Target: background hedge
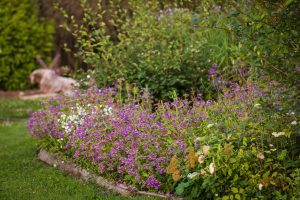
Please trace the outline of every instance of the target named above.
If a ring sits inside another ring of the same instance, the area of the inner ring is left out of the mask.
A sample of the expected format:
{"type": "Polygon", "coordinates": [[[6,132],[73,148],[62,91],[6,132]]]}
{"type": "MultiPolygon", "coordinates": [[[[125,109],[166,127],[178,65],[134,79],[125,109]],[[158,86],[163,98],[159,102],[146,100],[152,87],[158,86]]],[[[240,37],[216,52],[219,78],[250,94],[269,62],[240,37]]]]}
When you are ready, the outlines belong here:
{"type": "Polygon", "coordinates": [[[52,23],[41,18],[39,16],[38,8],[35,0],[1,0],[0,3],[0,75],[0,89],[9,90],[16,90],[30,88],[29,78],[28,77],[31,72],[38,67],[35,61],[35,56],[40,55],[47,61],[49,61],[53,45],[53,37],[54,29],[52,23]]]}

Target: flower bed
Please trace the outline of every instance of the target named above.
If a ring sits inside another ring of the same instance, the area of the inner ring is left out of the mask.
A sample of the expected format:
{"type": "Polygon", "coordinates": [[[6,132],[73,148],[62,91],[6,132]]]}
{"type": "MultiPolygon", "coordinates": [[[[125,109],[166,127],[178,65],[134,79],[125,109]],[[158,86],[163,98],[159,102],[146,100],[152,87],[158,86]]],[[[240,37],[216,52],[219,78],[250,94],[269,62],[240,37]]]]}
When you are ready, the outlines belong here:
{"type": "Polygon", "coordinates": [[[261,198],[291,198],[299,194],[296,189],[299,185],[299,147],[296,143],[299,132],[297,132],[298,125],[296,113],[290,110],[292,105],[288,102],[295,97],[285,95],[285,91],[275,82],[270,82],[267,87],[260,87],[251,82],[240,86],[234,82],[217,88],[223,92],[216,101],[203,101],[200,96],[189,101],[175,98],[173,102],[161,102],[153,106],[150,97],[146,92],[142,95],[135,91],[131,93],[127,91],[126,98],[121,90],[112,88],[100,89],[94,87],[81,94],[78,90],[72,97],[60,97],[44,102],[44,110],[34,113],[29,120],[28,127],[31,133],[39,139],[39,146],[53,152],[71,159],[83,167],[117,183],[125,184],[132,190],[140,190],[170,193],[194,198],[201,197],[206,199],[219,198],[227,199],[252,197],[261,198]]]}
{"type": "Polygon", "coordinates": [[[124,185],[120,184],[116,184],[113,182],[107,180],[102,177],[95,174],[85,169],[83,169],[79,166],[69,161],[65,161],[65,160],[58,157],[57,155],[48,153],[48,152],[42,149],[41,149],[38,154],[38,159],[46,163],[55,167],[58,167],[60,170],[68,173],[83,180],[85,182],[89,182],[87,181],[93,182],[99,186],[103,188],[105,188],[113,192],[120,194],[124,196],[137,195],[149,196],[162,198],[175,199],[180,199],[178,198],[173,198],[175,197],[165,195],[142,191],[131,191],[130,188],[129,188],[124,185]]]}

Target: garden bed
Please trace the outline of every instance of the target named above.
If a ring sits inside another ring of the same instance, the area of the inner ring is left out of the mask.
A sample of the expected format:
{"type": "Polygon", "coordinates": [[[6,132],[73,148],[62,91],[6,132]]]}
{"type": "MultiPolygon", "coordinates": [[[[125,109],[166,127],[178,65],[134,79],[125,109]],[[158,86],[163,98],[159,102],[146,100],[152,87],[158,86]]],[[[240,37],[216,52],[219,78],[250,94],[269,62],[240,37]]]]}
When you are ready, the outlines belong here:
{"type": "MultiPolygon", "coordinates": [[[[39,141],[39,148],[51,151],[70,159],[71,163],[60,160],[54,155],[45,155],[43,160],[86,181],[92,181],[101,186],[107,188],[123,195],[142,195],[172,198],[161,194],[175,194],[181,197],[211,199],[255,197],[264,198],[291,197],[297,195],[297,188],[299,173],[299,149],[297,145],[297,138],[298,120],[296,110],[292,109],[289,99],[285,100],[284,88],[280,88],[276,82],[271,82],[268,88],[261,87],[250,83],[244,86],[233,84],[223,86],[223,94],[216,100],[205,101],[199,97],[189,100],[176,99],[172,102],[162,102],[152,106],[150,95],[139,95],[128,93],[126,98],[122,98],[122,91],[114,88],[91,88],[86,91],[75,91],[72,97],[63,96],[43,101],[43,110],[33,113],[28,123],[28,129],[39,141]],[[84,170],[77,166],[81,166],[91,171],[84,170]]],[[[46,153],[40,153],[40,157],[46,153]]]]}
{"type": "Polygon", "coordinates": [[[175,199],[182,199],[180,198],[173,197],[169,195],[159,194],[150,192],[142,191],[130,191],[130,189],[124,185],[122,184],[118,184],[108,180],[89,171],[90,170],[83,169],[79,166],[71,162],[58,157],[55,153],[50,153],[44,149],[40,149],[38,155],[38,159],[67,173],[70,174],[75,177],[79,178],[85,182],[94,182],[96,185],[101,187],[107,189],[124,196],[141,195],[146,196],[150,196],[162,198],[175,199]]]}

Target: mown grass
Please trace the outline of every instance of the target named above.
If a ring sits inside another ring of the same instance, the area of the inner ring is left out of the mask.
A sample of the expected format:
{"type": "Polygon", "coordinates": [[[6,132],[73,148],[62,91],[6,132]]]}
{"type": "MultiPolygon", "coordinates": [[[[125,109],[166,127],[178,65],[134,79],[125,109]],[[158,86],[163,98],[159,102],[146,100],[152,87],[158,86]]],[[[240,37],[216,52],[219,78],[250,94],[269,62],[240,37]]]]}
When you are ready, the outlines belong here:
{"type": "MultiPolygon", "coordinates": [[[[28,101],[11,99],[7,100],[0,99],[0,184],[0,199],[11,200],[38,200],[49,199],[53,200],[80,199],[127,199],[126,197],[122,197],[102,189],[96,187],[92,183],[87,184],[58,170],[59,169],[47,165],[36,159],[37,149],[35,141],[26,129],[26,120],[22,118],[28,117],[27,110],[30,109],[36,110],[40,107],[38,101],[28,101]],[[6,119],[15,119],[13,120],[4,120],[6,119]]],[[[146,199],[141,197],[135,197],[132,199],[146,199]]]]}

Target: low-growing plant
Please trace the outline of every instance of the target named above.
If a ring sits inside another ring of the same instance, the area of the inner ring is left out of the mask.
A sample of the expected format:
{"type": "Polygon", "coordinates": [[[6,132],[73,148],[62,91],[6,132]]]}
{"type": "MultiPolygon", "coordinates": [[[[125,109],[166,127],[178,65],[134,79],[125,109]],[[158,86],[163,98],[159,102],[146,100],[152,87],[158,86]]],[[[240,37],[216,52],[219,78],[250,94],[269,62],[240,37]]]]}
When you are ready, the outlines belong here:
{"type": "Polygon", "coordinates": [[[126,86],[127,90],[122,90],[121,84],[113,88],[100,89],[93,87],[84,92],[76,91],[72,97],[61,97],[44,102],[44,110],[34,113],[30,119],[28,125],[30,132],[39,139],[39,146],[60,154],[100,174],[105,177],[128,185],[134,189],[176,193],[181,196],[196,198],[202,197],[208,199],[221,198],[225,199],[264,198],[284,198],[289,199],[297,195],[297,188],[299,184],[299,151],[298,110],[291,110],[295,105],[291,103],[295,97],[277,82],[261,79],[266,84],[254,83],[250,78],[239,84],[235,82],[227,82],[219,72],[217,66],[212,66],[209,79],[213,81],[213,85],[220,93],[217,100],[203,101],[200,95],[189,100],[180,100],[174,93],[172,102],[163,102],[153,105],[151,98],[147,91],[141,92],[135,87],[126,86]]]}

